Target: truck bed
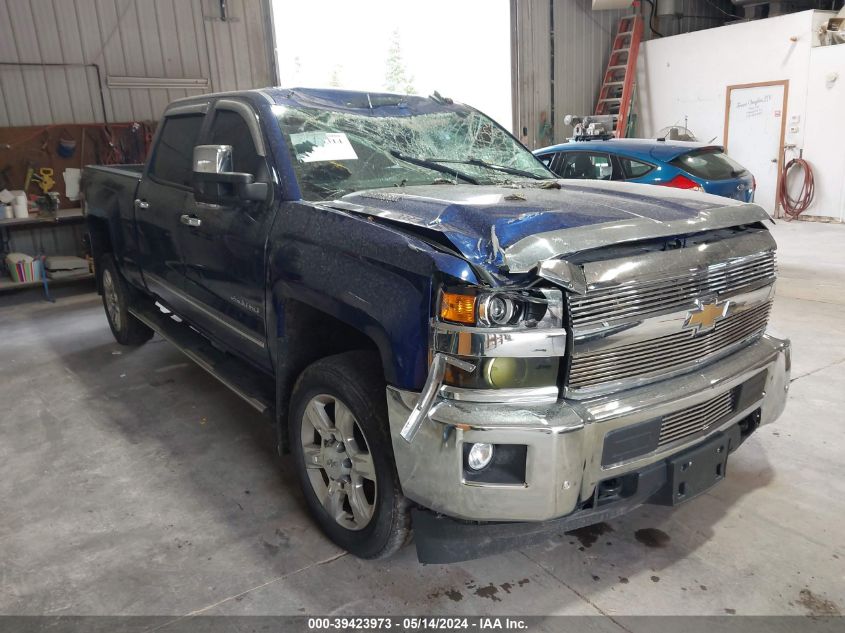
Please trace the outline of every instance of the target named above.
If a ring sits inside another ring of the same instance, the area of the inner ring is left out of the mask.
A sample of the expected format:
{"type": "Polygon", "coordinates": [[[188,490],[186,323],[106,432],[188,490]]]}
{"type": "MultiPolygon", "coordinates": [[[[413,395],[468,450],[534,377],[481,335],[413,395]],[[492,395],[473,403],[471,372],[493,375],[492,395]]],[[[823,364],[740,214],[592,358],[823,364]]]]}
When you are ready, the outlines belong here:
{"type": "Polygon", "coordinates": [[[127,252],[137,248],[137,242],[134,229],[135,217],[134,201],[144,167],[141,163],[109,166],[91,165],[83,167],[81,187],[92,249],[94,253],[108,252],[118,259],[122,258],[127,252]]]}
{"type": "Polygon", "coordinates": [[[84,170],[88,172],[104,172],[118,175],[131,177],[135,179],[139,178],[143,170],[144,166],[143,164],[122,164],[118,165],[85,165],[84,170]]]}
{"type": "Polygon", "coordinates": [[[121,218],[133,221],[132,208],[136,190],[141,178],[144,165],[89,165],[84,167],[82,177],[82,188],[87,214],[92,217],[109,218],[121,218]]]}

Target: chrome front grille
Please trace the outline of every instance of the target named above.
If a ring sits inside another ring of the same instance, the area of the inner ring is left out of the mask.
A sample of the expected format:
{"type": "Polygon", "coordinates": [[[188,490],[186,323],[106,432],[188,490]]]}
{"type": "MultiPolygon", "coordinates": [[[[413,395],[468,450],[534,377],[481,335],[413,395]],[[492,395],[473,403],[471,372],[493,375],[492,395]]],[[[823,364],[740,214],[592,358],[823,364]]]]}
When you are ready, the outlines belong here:
{"type": "Polygon", "coordinates": [[[575,281],[581,275],[584,292],[571,291],[566,293],[572,336],[564,393],[566,397],[585,398],[630,388],[678,375],[719,358],[760,337],[765,331],[773,298],[776,273],[776,245],[768,230],[754,229],[737,231],[711,240],[691,238],[683,248],[655,251],[631,247],[631,255],[596,259],[566,269],[575,281]]]}
{"type": "Polygon", "coordinates": [[[734,389],[709,400],[665,416],[661,424],[658,443],[659,447],[693,436],[709,428],[720,421],[727,418],[734,410],[734,389]]]}
{"type": "Polygon", "coordinates": [[[770,233],[762,228],[736,230],[725,235],[689,239],[682,248],[656,251],[632,247],[629,254],[559,267],[577,288],[580,275],[583,291],[572,290],[566,294],[572,335],[564,395],[571,398],[586,398],[634,387],[681,374],[718,359],[757,339],[765,332],[774,295],[776,244],[770,233]]]}
{"type": "Polygon", "coordinates": [[[588,327],[593,324],[609,324],[633,318],[641,318],[649,314],[668,312],[686,307],[698,297],[737,292],[774,282],[776,274],[775,252],[773,250],[742,258],[735,262],[720,262],[682,276],[637,282],[621,286],[591,290],[585,296],[571,295],[569,301],[572,327],[588,327]]]}
{"type": "Polygon", "coordinates": [[[762,334],[766,326],[771,306],[770,300],[754,307],[727,317],[717,323],[715,329],[707,333],[697,335],[691,330],[680,330],[671,334],[591,353],[578,354],[573,357],[570,369],[568,385],[570,389],[581,389],[633,378],[646,378],[690,366],[708,359],[742,342],[762,334]]]}

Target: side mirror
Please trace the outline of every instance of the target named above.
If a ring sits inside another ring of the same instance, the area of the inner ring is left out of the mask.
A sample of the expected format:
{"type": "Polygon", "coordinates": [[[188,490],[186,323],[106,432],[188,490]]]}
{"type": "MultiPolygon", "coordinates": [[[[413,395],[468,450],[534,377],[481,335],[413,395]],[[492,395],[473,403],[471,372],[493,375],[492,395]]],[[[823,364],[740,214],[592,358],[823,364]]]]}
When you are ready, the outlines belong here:
{"type": "Polygon", "coordinates": [[[211,174],[219,174],[233,171],[232,145],[201,145],[195,147],[193,151],[193,169],[194,173],[211,174]]]}
{"type": "Polygon", "coordinates": [[[218,204],[231,203],[236,200],[253,201],[266,201],[270,192],[269,185],[262,182],[256,183],[253,174],[233,171],[232,147],[228,145],[201,145],[194,148],[193,157],[193,187],[196,201],[218,204]]]}

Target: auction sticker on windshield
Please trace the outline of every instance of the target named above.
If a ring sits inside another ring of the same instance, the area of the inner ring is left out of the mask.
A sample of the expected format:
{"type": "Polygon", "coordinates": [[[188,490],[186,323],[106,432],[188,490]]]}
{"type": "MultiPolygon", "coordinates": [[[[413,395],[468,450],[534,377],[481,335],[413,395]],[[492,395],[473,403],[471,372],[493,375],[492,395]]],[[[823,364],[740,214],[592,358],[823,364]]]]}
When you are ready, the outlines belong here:
{"type": "Polygon", "coordinates": [[[298,161],[306,163],[311,162],[343,160],[357,160],[357,155],[346,134],[342,133],[318,132],[291,133],[290,139],[296,153],[298,161]]]}

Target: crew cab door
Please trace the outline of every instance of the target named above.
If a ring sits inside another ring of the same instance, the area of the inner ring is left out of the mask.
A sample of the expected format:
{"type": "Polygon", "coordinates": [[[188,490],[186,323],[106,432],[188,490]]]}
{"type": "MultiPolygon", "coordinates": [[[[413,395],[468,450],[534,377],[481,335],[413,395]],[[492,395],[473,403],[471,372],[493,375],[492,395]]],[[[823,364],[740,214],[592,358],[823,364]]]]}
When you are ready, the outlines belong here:
{"type": "Polygon", "coordinates": [[[193,149],[199,138],[208,104],[203,103],[169,109],[162,120],[155,144],[136,193],[134,213],[139,245],[139,260],[144,280],[149,290],[169,304],[178,304],[182,291],[184,275],[178,237],[182,230],[180,219],[192,193],[193,149]]]}
{"type": "MultiPolygon", "coordinates": [[[[266,344],[265,309],[265,258],[267,238],[272,220],[272,205],[266,201],[227,199],[217,204],[196,201],[192,192],[188,194],[179,222],[178,242],[183,258],[185,274],[185,291],[190,301],[188,318],[202,329],[212,332],[215,340],[224,344],[236,353],[262,366],[269,366],[269,354],[266,344]]],[[[203,136],[203,144],[232,146],[233,171],[253,174],[257,182],[271,182],[263,138],[256,114],[246,102],[228,98],[218,100],[209,114],[210,122],[203,136]]]]}

